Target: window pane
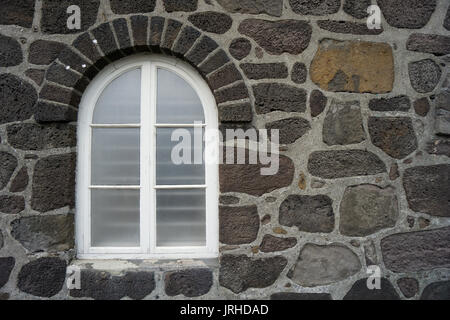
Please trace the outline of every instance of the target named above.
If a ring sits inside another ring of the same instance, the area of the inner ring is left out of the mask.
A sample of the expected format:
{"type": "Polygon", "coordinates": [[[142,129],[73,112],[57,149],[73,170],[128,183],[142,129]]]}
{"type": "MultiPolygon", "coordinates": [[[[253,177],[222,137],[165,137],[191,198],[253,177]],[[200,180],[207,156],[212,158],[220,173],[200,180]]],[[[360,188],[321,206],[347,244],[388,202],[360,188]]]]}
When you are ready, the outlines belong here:
{"type": "Polygon", "coordinates": [[[140,247],[139,223],[140,221],[139,213],[140,209],[139,190],[107,190],[93,189],[91,192],[91,245],[94,247],[140,247]]]}
{"type": "Polygon", "coordinates": [[[141,87],[141,69],[135,69],[120,76],[111,82],[105,89],[98,100],[94,111],[93,120],[93,124],[122,124],[126,123],[131,124],[135,124],[140,123],[140,109],[141,87]]]}
{"type": "Polygon", "coordinates": [[[202,128],[195,129],[200,133],[196,139],[201,142],[199,148],[194,148],[194,128],[161,128],[157,130],[156,181],[157,185],[180,185],[205,184],[205,169],[202,150],[204,148],[202,128]],[[173,137],[180,140],[175,141],[171,141],[172,134],[177,129],[176,133],[181,135],[173,137]],[[195,156],[196,152],[201,164],[194,164],[195,156]],[[172,151],[174,151],[174,157],[172,160],[172,151]],[[177,165],[178,161],[184,161],[177,165]]]}
{"type": "Polygon", "coordinates": [[[93,128],[92,133],[92,185],[140,185],[140,129],[134,128],[93,128]]]}
{"type": "Polygon", "coordinates": [[[189,84],[183,79],[174,73],[163,69],[158,69],[157,100],[157,123],[166,123],[179,124],[194,123],[194,121],[204,122],[203,108],[200,100],[197,94],[189,84]]]}
{"type": "Polygon", "coordinates": [[[157,190],[157,201],[156,205],[157,209],[157,247],[177,246],[181,247],[188,246],[206,246],[206,240],[205,190],[206,189],[180,189],[178,190],[157,190]]]}

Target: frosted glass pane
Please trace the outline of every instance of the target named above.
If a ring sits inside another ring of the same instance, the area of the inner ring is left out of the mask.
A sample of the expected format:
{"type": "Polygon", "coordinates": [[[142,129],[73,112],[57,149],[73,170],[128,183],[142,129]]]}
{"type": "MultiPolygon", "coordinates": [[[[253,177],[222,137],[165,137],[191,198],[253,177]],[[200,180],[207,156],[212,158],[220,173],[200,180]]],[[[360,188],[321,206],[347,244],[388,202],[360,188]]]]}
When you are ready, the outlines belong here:
{"type": "Polygon", "coordinates": [[[139,190],[107,190],[93,189],[91,192],[91,245],[94,247],[136,247],[140,246],[140,229],[139,225],[140,219],[139,213],[140,207],[139,190]]]}
{"type": "MultiPolygon", "coordinates": [[[[194,128],[161,128],[157,129],[156,180],[157,185],[180,185],[205,184],[205,170],[202,149],[205,147],[194,148],[194,128]],[[179,152],[175,152],[182,160],[185,155],[190,155],[188,164],[185,164],[187,161],[178,165],[171,160],[178,160],[176,159],[172,159],[172,149],[183,142],[186,148],[179,152]],[[171,137],[174,130],[182,130],[179,132],[185,132],[190,134],[185,136],[191,141],[180,138],[178,141],[171,141],[171,137]],[[195,157],[194,154],[198,152],[201,164],[194,164],[195,157]]],[[[204,146],[203,139],[203,134],[200,134],[198,139],[201,139],[201,145],[204,146]]],[[[199,132],[204,132],[201,128],[199,132]]]]}
{"type": "Polygon", "coordinates": [[[94,128],[92,131],[92,185],[140,185],[140,129],[136,128],[94,128]]]}
{"type": "Polygon", "coordinates": [[[178,246],[206,246],[206,240],[205,189],[181,189],[179,190],[157,190],[156,208],[157,212],[157,247],[178,246]]]}
{"type": "Polygon", "coordinates": [[[183,79],[174,73],[163,69],[158,69],[157,98],[157,123],[166,123],[179,124],[194,123],[195,121],[204,122],[203,108],[200,100],[197,94],[191,86],[183,79]]]}
{"type": "Polygon", "coordinates": [[[93,120],[93,124],[122,124],[126,123],[131,124],[135,124],[140,123],[140,109],[141,87],[141,69],[136,69],[125,73],[114,80],[105,88],[98,100],[94,111],[93,120]]]}

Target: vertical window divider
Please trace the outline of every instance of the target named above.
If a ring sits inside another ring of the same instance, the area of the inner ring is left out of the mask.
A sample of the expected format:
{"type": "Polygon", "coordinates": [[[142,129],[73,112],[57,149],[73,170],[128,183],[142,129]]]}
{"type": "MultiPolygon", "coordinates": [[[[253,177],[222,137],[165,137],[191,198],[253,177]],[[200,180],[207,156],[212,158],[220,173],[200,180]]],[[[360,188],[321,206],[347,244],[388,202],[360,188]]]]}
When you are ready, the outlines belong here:
{"type": "Polygon", "coordinates": [[[156,192],[155,188],[156,180],[156,126],[155,128],[157,112],[157,89],[158,85],[157,78],[157,63],[150,63],[150,71],[149,78],[152,84],[149,90],[151,92],[151,96],[149,108],[149,113],[150,117],[148,123],[150,126],[150,141],[148,149],[149,151],[149,156],[151,163],[149,164],[150,172],[149,177],[150,189],[149,196],[151,203],[149,214],[150,216],[150,230],[149,234],[150,238],[150,253],[155,253],[156,249],[156,234],[157,230],[156,225],[156,192]]]}

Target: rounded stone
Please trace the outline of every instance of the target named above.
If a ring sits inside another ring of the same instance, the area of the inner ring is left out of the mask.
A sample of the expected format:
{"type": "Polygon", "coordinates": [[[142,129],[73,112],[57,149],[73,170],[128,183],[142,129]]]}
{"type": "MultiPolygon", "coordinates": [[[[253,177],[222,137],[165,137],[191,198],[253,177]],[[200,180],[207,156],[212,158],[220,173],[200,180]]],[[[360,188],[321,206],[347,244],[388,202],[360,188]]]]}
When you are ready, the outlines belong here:
{"type": "Polygon", "coordinates": [[[319,90],[316,89],[311,92],[310,99],[310,109],[311,115],[312,117],[316,117],[320,115],[324,110],[326,106],[327,102],[327,97],[319,90]]]}
{"type": "Polygon", "coordinates": [[[0,152],[0,190],[4,189],[8,183],[12,176],[18,164],[18,163],[17,159],[11,154],[6,152],[1,151],[3,152],[0,152]]]}
{"type": "Polygon", "coordinates": [[[237,38],[232,41],[230,45],[229,50],[230,53],[235,59],[240,60],[248,56],[251,50],[252,46],[249,40],[244,38],[237,38]]]}
{"type": "Polygon", "coordinates": [[[297,244],[297,239],[293,237],[287,238],[276,237],[268,234],[269,235],[265,235],[260,245],[260,248],[261,252],[272,252],[283,251],[293,247],[297,244]]]}
{"type": "Polygon", "coordinates": [[[419,284],[417,280],[413,278],[399,278],[401,279],[397,280],[397,284],[399,287],[401,291],[406,298],[411,298],[416,295],[419,289],[419,284]]]}
{"type": "Polygon", "coordinates": [[[210,11],[200,12],[189,16],[188,20],[195,26],[200,29],[204,31],[219,34],[223,34],[227,32],[231,28],[233,21],[229,15],[222,13],[210,11]]]}
{"type": "Polygon", "coordinates": [[[24,197],[20,196],[17,196],[3,195],[1,196],[0,197],[0,212],[8,214],[17,214],[21,212],[25,209],[25,201],[24,197]]]}
{"type": "Polygon", "coordinates": [[[443,281],[439,282],[436,282],[428,285],[423,291],[420,299],[423,300],[450,300],[450,281],[443,281]]]}
{"type": "Polygon", "coordinates": [[[291,77],[292,81],[298,84],[301,84],[306,82],[307,78],[307,69],[304,63],[297,62],[292,66],[291,77]]]}
{"type": "Polygon", "coordinates": [[[275,111],[294,112],[305,112],[306,108],[307,93],[304,89],[293,86],[280,83],[261,83],[253,86],[253,91],[255,99],[255,108],[257,113],[264,114],[275,111]]]}
{"type": "Polygon", "coordinates": [[[244,73],[248,79],[256,80],[267,79],[284,79],[288,77],[288,69],[284,63],[244,63],[240,65],[240,66],[244,73]]]}
{"type": "Polygon", "coordinates": [[[368,16],[367,10],[368,8],[371,4],[371,0],[345,0],[343,8],[346,13],[356,18],[361,19],[362,19],[368,16]]]}
{"type": "Polygon", "coordinates": [[[17,25],[28,28],[32,27],[35,5],[35,0],[2,0],[0,14],[0,25],[17,25]]]}
{"type": "Polygon", "coordinates": [[[184,295],[186,297],[198,297],[204,295],[209,292],[212,286],[213,282],[213,276],[211,270],[207,269],[189,269],[187,270],[175,271],[166,273],[164,279],[165,287],[165,291],[168,296],[176,296],[180,294],[184,295]]]}
{"type": "Polygon", "coordinates": [[[273,135],[272,130],[279,130],[279,143],[284,144],[290,144],[295,142],[303,136],[309,131],[310,131],[311,127],[310,123],[305,119],[297,117],[298,118],[292,118],[284,119],[272,122],[266,124],[266,128],[269,132],[271,140],[273,135]]]}
{"type": "Polygon", "coordinates": [[[13,269],[15,265],[15,258],[13,257],[1,257],[0,260],[0,288],[1,288],[8,282],[11,272],[13,269]]]}
{"type": "Polygon", "coordinates": [[[419,93],[427,93],[433,91],[439,82],[442,72],[438,64],[430,59],[426,59],[420,61],[412,62],[408,64],[409,75],[412,87],[419,93]]]}
{"type": "Polygon", "coordinates": [[[378,0],[377,2],[382,12],[384,17],[388,23],[390,25],[397,28],[420,29],[426,25],[430,19],[436,7],[437,1],[435,0],[378,0]]]}
{"type": "Polygon", "coordinates": [[[41,40],[37,40],[30,45],[29,52],[28,61],[33,64],[42,65],[48,65],[56,59],[61,52],[65,49],[66,45],[60,42],[41,40]]]}
{"type": "Polygon", "coordinates": [[[21,192],[25,190],[28,184],[29,179],[28,172],[26,167],[22,167],[17,174],[11,183],[10,188],[10,192],[21,192]]]}
{"type": "Polygon", "coordinates": [[[0,34],[0,67],[6,67],[15,66],[21,64],[23,60],[23,56],[21,46],[18,41],[10,37],[5,36],[0,34]]]}
{"type": "Polygon", "coordinates": [[[223,8],[229,12],[235,13],[248,14],[266,14],[278,17],[282,15],[283,5],[283,0],[216,0],[223,8]]]}
{"type": "Polygon", "coordinates": [[[384,278],[380,278],[380,289],[374,290],[370,290],[367,284],[368,280],[367,278],[361,279],[355,282],[347,294],[342,298],[345,300],[401,300],[398,294],[395,290],[390,281],[384,278]]]}
{"type": "Polygon", "coordinates": [[[424,97],[419,99],[414,102],[414,109],[417,115],[418,114],[419,116],[426,117],[430,110],[430,104],[428,98],[424,97]]]}
{"type": "Polygon", "coordinates": [[[339,11],[341,3],[341,0],[313,0],[315,1],[307,0],[289,0],[290,5],[294,13],[305,15],[314,15],[318,16],[330,14],[333,14],[339,11]]]}
{"type": "Polygon", "coordinates": [[[219,211],[220,228],[219,233],[219,239],[221,243],[230,245],[247,244],[256,240],[259,231],[260,221],[256,206],[236,207],[230,207],[220,206],[219,211]]]}
{"type": "MultiPolygon", "coordinates": [[[[167,12],[175,12],[179,11],[186,12],[192,12],[197,10],[198,2],[198,0],[163,0],[164,7],[167,12]]],[[[153,0],[149,3],[153,3],[153,8],[155,5],[156,0],[153,0]]],[[[149,1],[148,0],[144,0],[144,1],[149,2],[149,1]]]]}

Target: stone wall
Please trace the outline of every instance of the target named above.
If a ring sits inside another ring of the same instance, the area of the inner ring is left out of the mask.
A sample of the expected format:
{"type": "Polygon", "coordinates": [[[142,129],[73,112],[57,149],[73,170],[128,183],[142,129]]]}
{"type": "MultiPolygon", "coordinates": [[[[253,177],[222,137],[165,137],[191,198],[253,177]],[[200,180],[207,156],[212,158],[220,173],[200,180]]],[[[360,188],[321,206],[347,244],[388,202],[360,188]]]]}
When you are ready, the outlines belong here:
{"type": "Polygon", "coordinates": [[[2,0],[0,20],[0,299],[120,299],[216,298],[267,299],[450,299],[450,14],[449,0],[144,0],[130,1],[108,0],[2,0]],[[175,56],[192,64],[206,80],[216,98],[222,128],[261,128],[280,129],[281,155],[280,170],[276,176],[259,176],[259,167],[248,165],[224,165],[220,167],[220,256],[218,261],[100,262],[76,260],[74,245],[76,138],[77,107],[84,89],[104,66],[125,56],[148,51],[175,56]],[[68,290],[65,285],[66,269],[71,264],[82,266],[82,290],[68,290]],[[382,30],[366,29],[366,9],[372,2],[382,9],[382,30]],[[66,29],[67,6],[80,5],[82,17],[81,31],[66,29]],[[377,264],[382,272],[381,290],[366,289],[367,267],[377,264]]]}

